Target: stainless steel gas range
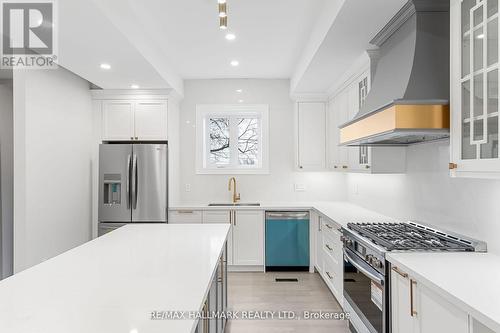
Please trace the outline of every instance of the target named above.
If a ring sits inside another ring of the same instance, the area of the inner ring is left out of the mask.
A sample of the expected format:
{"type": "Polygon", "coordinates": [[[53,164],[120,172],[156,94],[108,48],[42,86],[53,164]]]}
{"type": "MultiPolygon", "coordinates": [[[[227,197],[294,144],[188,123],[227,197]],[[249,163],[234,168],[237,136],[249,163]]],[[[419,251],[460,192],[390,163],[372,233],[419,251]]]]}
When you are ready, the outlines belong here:
{"type": "Polygon", "coordinates": [[[360,331],[374,333],[391,333],[390,303],[390,263],[385,260],[385,254],[390,251],[445,251],[486,252],[486,243],[456,234],[442,231],[420,223],[410,222],[403,223],[350,223],[343,229],[344,255],[344,288],[343,292],[346,302],[345,307],[347,311],[351,312],[351,331],[360,331]]]}

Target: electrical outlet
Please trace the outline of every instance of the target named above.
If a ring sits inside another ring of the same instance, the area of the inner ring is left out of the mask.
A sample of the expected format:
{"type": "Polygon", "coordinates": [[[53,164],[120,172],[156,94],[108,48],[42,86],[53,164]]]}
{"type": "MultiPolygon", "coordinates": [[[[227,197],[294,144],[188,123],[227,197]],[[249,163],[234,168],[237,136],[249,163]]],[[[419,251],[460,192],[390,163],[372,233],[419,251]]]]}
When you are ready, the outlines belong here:
{"type": "Polygon", "coordinates": [[[305,192],[306,188],[305,189],[305,184],[296,183],[295,185],[294,183],[294,188],[295,192],[305,192]]]}
{"type": "Polygon", "coordinates": [[[359,195],[359,186],[357,182],[356,184],[355,182],[353,191],[355,195],[359,195]]]}
{"type": "Polygon", "coordinates": [[[185,190],[186,192],[190,192],[191,190],[191,184],[186,184],[185,186],[185,190]]]}

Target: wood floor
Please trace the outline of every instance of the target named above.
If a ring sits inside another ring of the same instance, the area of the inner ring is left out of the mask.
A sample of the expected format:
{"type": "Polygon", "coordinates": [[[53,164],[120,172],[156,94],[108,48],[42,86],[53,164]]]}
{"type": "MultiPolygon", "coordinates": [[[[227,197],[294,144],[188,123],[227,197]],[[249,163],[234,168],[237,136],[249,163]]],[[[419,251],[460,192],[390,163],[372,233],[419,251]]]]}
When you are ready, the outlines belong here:
{"type": "MultiPolygon", "coordinates": [[[[341,307],[332,295],[319,275],[305,272],[295,273],[278,273],[228,273],[228,299],[229,311],[294,311],[297,316],[302,316],[304,311],[315,311],[342,312],[341,307]],[[275,282],[275,277],[284,278],[297,278],[299,282],[275,282]]],[[[225,333],[244,333],[248,332],[267,333],[285,333],[289,332],[312,333],[320,333],[324,332],[335,333],[349,333],[348,322],[344,320],[275,320],[238,320],[229,320],[225,333]]]]}

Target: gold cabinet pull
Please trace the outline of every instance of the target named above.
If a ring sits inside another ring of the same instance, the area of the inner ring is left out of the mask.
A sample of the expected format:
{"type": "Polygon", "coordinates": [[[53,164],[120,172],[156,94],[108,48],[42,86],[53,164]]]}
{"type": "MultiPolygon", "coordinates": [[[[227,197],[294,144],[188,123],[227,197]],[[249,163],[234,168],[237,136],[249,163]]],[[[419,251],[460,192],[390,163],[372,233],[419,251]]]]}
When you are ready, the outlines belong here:
{"type": "Polygon", "coordinates": [[[333,251],[333,247],[332,249],[327,243],[325,246],[329,251],[333,251]]]}
{"type": "Polygon", "coordinates": [[[195,212],[191,210],[180,210],[176,212],[179,214],[192,214],[195,212]]]}
{"type": "Polygon", "coordinates": [[[449,170],[457,169],[458,167],[459,166],[455,163],[449,163],[449,170]]]}
{"type": "Polygon", "coordinates": [[[329,273],[331,272],[326,271],[326,273],[329,279],[333,279],[333,276],[329,273]]]}
{"type": "Polygon", "coordinates": [[[418,284],[417,283],[415,280],[411,279],[410,280],[410,313],[411,317],[415,317],[417,315],[417,311],[414,308],[414,285],[418,284]]]}
{"type": "Polygon", "coordinates": [[[392,267],[392,270],[404,278],[408,278],[408,274],[402,271],[397,267],[392,267]]]}

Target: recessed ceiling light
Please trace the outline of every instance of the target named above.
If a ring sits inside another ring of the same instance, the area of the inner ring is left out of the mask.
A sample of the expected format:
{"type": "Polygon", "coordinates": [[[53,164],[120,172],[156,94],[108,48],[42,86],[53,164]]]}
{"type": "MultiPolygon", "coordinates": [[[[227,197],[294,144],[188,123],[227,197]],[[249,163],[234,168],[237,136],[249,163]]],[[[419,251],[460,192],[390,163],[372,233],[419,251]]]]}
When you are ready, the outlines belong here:
{"type": "Polygon", "coordinates": [[[238,93],[240,93],[244,90],[240,89],[237,89],[236,92],[238,93]]]}
{"type": "Polygon", "coordinates": [[[237,103],[243,103],[245,101],[241,99],[237,101],[239,102],[237,103]]]}
{"type": "Polygon", "coordinates": [[[131,87],[133,89],[139,89],[139,85],[135,84],[132,84],[131,87]]]}
{"type": "Polygon", "coordinates": [[[235,60],[231,61],[230,65],[231,63],[231,67],[232,65],[234,67],[239,66],[239,61],[235,60]]]}
{"type": "Polygon", "coordinates": [[[476,38],[481,39],[485,38],[484,37],[484,34],[480,34],[476,36],[476,38]]]}
{"type": "Polygon", "coordinates": [[[105,63],[101,63],[100,66],[101,69],[107,70],[111,69],[111,66],[109,64],[105,63]]]}
{"type": "Polygon", "coordinates": [[[225,37],[226,39],[232,41],[233,39],[234,41],[236,37],[235,34],[231,33],[227,33],[225,37]]]}
{"type": "Polygon", "coordinates": [[[226,0],[218,0],[219,5],[220,4],[222,4],[226,3],[226,0]]]}

